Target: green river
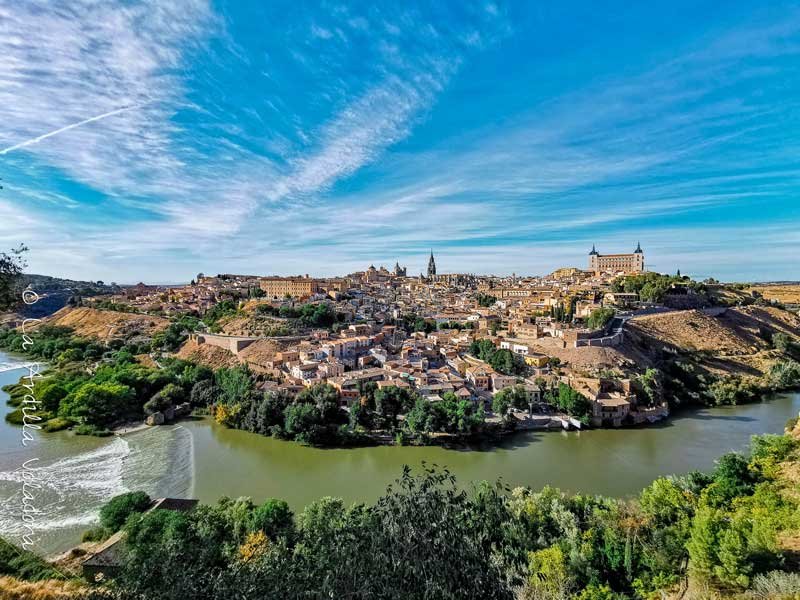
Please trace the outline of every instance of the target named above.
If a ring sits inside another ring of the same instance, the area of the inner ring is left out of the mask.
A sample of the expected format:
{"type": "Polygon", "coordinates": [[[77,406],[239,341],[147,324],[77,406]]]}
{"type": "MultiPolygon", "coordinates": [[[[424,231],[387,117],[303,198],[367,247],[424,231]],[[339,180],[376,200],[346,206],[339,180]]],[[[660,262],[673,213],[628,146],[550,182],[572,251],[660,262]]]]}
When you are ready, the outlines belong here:
{"type": "MultiPolygon", "coordinates": [[[[34,477],[39,486],[27,508],[36,510],[33,532],[37,551],[49,555],[65,550],[79,541],[81,532],[96,523],[98,508],[111,497],[124,491],[143,489],[153,496],[195,497],[210,503],[222,496],[249,496],[259,501],[271,496],[286,499],[296,511],[320,496],[339,496],[350,502],[374,500],[400,474],[403,465],[419,466],[422,461],[446,466],[463,482],[502,479],[506,484],[539,487],[549,484],[566,490],[613,495],[631,495],[659,475],[711,468],[719,454],[745,448],[752,433],[781,432],[787,419],[800,411],[800,394],[784,394],[762,403],[743,406],[685,411],[663,424],[637,429],[576,432],[527,432],[508,437],[501,445],[458,450],[435,447],[376,447],[353,449],[314,449],[219,426],[207,420],[188,421],[108,438],[81,437],[65,432],[51,434],[35,433],[36,441],[23,448],[21,428],[0,421],[0,534],[18,542],[26,531],[22,519],[23,464],[28,461],[29,482],[34,477]]],[[[27,371],[18,367],[23,361],[0,353],[0,386],[17,381],[27,371]]],[[[0,405],[5,406],[6,394],[0,392],[0,405]]]]}

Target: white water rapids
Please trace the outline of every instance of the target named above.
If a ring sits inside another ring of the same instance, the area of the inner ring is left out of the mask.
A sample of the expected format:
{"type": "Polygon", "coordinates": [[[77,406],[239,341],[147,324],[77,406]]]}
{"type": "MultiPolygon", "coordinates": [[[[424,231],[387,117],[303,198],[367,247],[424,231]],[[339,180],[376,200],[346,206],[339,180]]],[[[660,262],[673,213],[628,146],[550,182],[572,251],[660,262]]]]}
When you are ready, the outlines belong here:
{"type": "MultiPolygon", "coordinates": [[[[46,433],[34,432],[35,442],[22,446],[22,429],[0,420],[0,535],[18,543],[27,532],[37,541],[31,549],[46,555],[60,552],[78,543],[82,532],[97,523],[99,508],[115,495],[129,491],[143,490],[153,497],[191,497],[193,484],[193,443],[191,433],[180,425],[154,427],[120,436],[97,438],[77,436],[70,432],[46,433]],[[33,522],[26,524],[21,517],[26,506],[35,509],[33,522]],[[23,497],[23,482],[34,497],[26,502],[23,497]]],[[[10,372],[26,365],[0,354],[0,385],[14,382],[26,371],[10,372]]],[[[4,400],[7,394],[0,392],[4,400]]]]}

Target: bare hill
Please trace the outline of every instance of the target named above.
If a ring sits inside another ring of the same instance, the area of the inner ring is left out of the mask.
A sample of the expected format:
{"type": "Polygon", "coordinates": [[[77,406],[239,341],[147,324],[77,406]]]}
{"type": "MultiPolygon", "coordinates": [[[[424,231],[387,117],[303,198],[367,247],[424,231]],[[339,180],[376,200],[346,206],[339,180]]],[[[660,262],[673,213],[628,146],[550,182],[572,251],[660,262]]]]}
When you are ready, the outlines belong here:
{"type": "Polygon", "coordinates": [[[715,316],[712,311],[687,310],[635,317],[626,323],[624,343],[613,347],[576,347],[559,348],[552,344],[534,343],[541,352],[558,359],[572,370],[589,372],[601,369],[616,369],[626,371],[641,371],[649,367],[658,366],[665,360],[680,354],[694,354],[708,370],[719,374],[762,375],[776,359],[771,342],[773,333],[782,332],[800,339],[800,317],[788,311],[772,307],[749,306],[729,309],[715,316]]]}
{"type": "Polygon", "coordinates": [[[239,364],[239,361],[233,353],[223,348],[209,344],[199,344],[193,340],[187,340],[176,354],[178,358],[191,361],[215,369],[226,367],[233,367],[239,364]]]}
{"type": "Polygon", "coordinates": [[[681,350],[710,352],[719,355],[746,355],[770,349],[772,335],[778,331],[800,338],[800,317],[787,311],[772,307],[750,306],[728,309],[716,316],[697,310],[681,311],[637,317],[628,322],[627,331],[662,346],[681,350]]]}
{"type": "Polygon", "coordinates": [[[669,356],[692,353],[707,370],[722,375],[762,375],[777,359],[776,353],[772,348],[772,336],[779,331],[800,339],[800,317],[788,311],[773,307],[748,306],[728,309],[716,316],[702,311],[692,310],[637,317],[627,322],[625,342],[620,352],[638,352],[647,356],[649,361],[657,362],[669,356]]]}
{"type": "Polygon", "coordinates": [[[164,329],[169,325],[169,321],[164,318],[154,316],[103,310],[85,307],[64,307],[42,322],[51,325],[71,327],[77,335],[107,341],[111,339],[139,335],[150,337],[155,333],[164,329]]]}

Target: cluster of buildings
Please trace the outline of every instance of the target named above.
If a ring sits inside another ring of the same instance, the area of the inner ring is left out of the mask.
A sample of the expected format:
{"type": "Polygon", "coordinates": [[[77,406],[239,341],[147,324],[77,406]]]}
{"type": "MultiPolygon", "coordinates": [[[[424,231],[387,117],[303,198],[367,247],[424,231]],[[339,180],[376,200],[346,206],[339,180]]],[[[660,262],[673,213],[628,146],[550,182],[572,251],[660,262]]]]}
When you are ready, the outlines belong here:
{"type": "MultiPolygon", "coordinates": [[[[265,375],[264,387],[297,390],[323,381],[335,386],[345,407],[358,399],[365,383],[372,382],[379,387],[391,385],[408,388],[434,402],[448,393],[490,406],[491,396],[512,385],[522,385],[535,403],[542,401],[543,387],[558,384],[558,374],[552,369],[562,351],[589,346],[617,345],[623,338],[621,322],[594,331],[583,325],[592,311],[605,307],[625,308],[637,301],[629,294],[614,293],[609,284],[617,275],[641,272],[644,268],[643,253],[639,245],[632,254],[601,255],[593,248],[589,256],[589,269],[565,268],[543,277],[530,278],[478,276],[470,274],[439,274],[431,252],[426,274],[411,278],[398,262],[392,270],[372,267],[337,278],[232,276],[198,277],[192,285],[153,292],[181,301],[188,297],[249,298],[252,304],[268,303],[274,308],[301,303],[328,303],[343,318],[332,330],[310,329],[285,338],[239,337],[222,334],[195,334],[195,343],[222,346],[257,373],[265,375]],[[489,339],[498,348],[514,353],[525,366],[525,376],[502,374],[469,353],[471,343],[479,339],[489,339]]],[[[616,426],[634,419],[653,418],[652,412],[643,418],[630,385],[611,389],[609,382],[585,377],[573,386],[593,404],[592,423],[616,426]]],[[[567,360],[559,370],[560,376],[571,375],[567,360]]]]}

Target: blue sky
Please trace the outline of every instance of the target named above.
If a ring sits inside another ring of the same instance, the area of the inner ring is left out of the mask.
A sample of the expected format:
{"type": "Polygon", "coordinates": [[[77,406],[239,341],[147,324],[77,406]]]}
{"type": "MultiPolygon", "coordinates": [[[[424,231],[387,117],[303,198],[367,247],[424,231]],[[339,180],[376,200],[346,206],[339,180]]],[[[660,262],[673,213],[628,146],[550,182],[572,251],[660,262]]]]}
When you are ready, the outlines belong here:
{"type": "Polygon", "coordinates": [[[799,279],[800,205],[800,4],[691,2],[636,3],[556,2],[353,3],[157,1],[0,2],[0,225],[0,248],[27,242],[31,272],[123,282],[180,282],[202,272],[337,274],[398,261],[413,273],[423,270],[432,247],[441,272],[541,274],[566,265],[583,266],[593,242],[601,252],[631,252],[640,239],[652,269],[739,280],[799,279]]]}

